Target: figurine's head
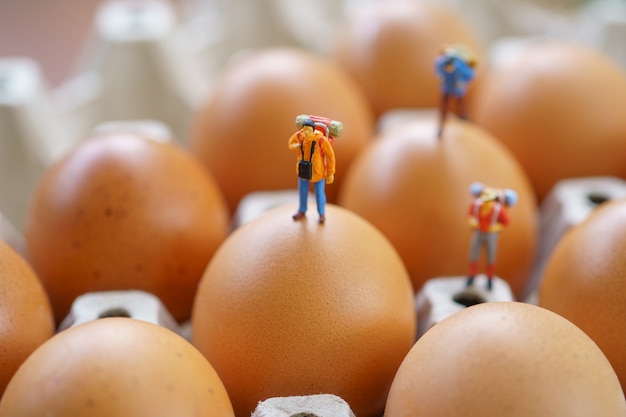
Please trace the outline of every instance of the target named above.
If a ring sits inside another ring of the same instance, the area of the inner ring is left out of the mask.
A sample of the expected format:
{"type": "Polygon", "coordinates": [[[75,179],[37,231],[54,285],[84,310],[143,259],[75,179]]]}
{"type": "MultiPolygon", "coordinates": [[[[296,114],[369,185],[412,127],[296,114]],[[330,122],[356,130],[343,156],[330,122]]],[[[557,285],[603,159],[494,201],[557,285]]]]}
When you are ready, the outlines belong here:
{"type": "Polygon", "coordinates": [[[305,133],[309,134],[313,133],[313,132],[315,129],[316,128],[315,123],[311,118],[306,118],[302,123],[302,129],[305,133]],[[307,127],[309,128],[311,129],[307,129],[307,127]]]}
{"type": "Polygon", "coordinates": [[[440,53],[448,58],[449,60],[454,61],[455,58],[464,62],[472,68],[476,67],[477,63],[477,59],[476,54],[465,45],[463,44],[443,44],[440,49],[440,53]]]}
{"type": "Polygon", "coordinates": [[[482,191],[480,195],[480,199],[484,201],[494,201],[498,199],[498,191],[492,188],[485,187],[482,191]]]}

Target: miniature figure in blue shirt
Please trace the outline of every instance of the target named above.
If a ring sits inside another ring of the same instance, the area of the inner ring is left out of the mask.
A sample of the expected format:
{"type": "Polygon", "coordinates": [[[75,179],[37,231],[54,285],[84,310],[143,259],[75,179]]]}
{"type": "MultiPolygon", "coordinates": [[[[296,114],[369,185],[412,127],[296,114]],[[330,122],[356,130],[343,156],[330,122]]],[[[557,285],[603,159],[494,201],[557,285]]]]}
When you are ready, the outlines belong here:
{"type": "Polygon", "coordinates": [[[437,74],[441,80],[441,94],[440,121],[438,133],[438,137],[442,137],[443,127],[450,105],[450,99],[455,98],[457,105],[458,115],[465,120],[466,117],[465,108],[463,99],[467,91],[469,82],[474,78],[476,61],[472,53],[467,48],[462,45],[445,46],[436,61],[435,66],[437,74]]]}

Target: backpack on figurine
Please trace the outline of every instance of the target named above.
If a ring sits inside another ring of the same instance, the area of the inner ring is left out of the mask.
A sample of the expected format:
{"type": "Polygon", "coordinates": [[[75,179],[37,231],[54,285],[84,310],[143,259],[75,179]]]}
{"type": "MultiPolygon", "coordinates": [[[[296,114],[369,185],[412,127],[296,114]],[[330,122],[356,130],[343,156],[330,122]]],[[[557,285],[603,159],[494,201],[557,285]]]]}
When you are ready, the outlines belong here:
{"type": "MultiPolygon", "coordinates": [[[[328,140],[331,146],[334,146],[334,140],[341,135],[343,129],[343,125],[341,122],[327,118],[305,114],[301,114],[296,117],[296,125],[298,129],[301,129],[305,120],[310,118],[315,124],[315,130],[320,131],[324,138],[328,140]]],[[[323,139],[318,142],[318,149],[324,163],[324,167],[327,164],[322,144],[323,139]]],[[[313,149],[312,147],[311,156],[311,160],[313,155],[313,149]]],[[[302,159],[304,160],[304,154],[302,159]]]]}

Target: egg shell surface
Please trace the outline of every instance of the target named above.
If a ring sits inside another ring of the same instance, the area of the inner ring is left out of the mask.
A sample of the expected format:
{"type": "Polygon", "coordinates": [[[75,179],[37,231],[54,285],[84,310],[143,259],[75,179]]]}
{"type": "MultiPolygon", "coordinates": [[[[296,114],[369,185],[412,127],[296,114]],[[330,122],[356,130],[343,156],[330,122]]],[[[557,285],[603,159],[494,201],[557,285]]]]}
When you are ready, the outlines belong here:
{"type": "Polygon", "coordinates": [[[469,417],[502,416],[512,417],[545,416],[557,417],[590,416],[622,417],[626,415],[626,403],[617,378],[606,358],[595,343],[577,327],[562,317],[547,310],[530,304],[511,302],[491,302],[473,306],[460,311],[435,325],[419,339],[406,357],[393,381],[385,411],[385,417],[469,417]]]}
{"type": "Polygon", "coordinates": [[[411,285],[405,268],[393,247],[376,229],[359,217],[337,206],[327,205],[325,225],[318,224],[316,215],[294,222],[291,217],[298,207],[288,205],[273,209],[233,232],[216,253],[200,283],[192,316],[193,343],[212,363],[228,390],[237,416],[248,417],[258,402],[271,397],[308,395],[324,393],[337,395],[348,403],[356,415],[373,417],[381,414],[393,375],[415,339],[416,321],[411,285]]]}
{"type": "MultiPolygon", "coordinates": [[[[477,68],[476,81],[480,78],[480,57],[483,49],[481,40],[468,23],[454,10],[435,2],[408,0],[393,0],[382,2],[368,2],[361,5],[349,15],[338,34],[332,57],[357,83],[364,91],[377,118],[388,110],[399,108],[423,108],[438,107],[440,100],[440,81],[435,72],[435,61],[445,44],[463,44],[477,55],[479,64],[477,68]]],[[[470,84],[469,95],[473,88],[470,84]]]]}
{"type": "Polygon", "coordinates": [[[295,155],[288,148],[288,140],[298,129],[295,124],[296,116],[306,114],[329,118],[343,123],[343,133],[333,142],[336,161],[335,182],[325,188],[329,201],[334,201],[342,182],[342,177],[354,157],[370,138],[374,125],[373,117],[363,93],[341,68],[329,59],[304,51],[286,48],[272,48],[258,51],[244,57],[227,69],[217,83],[216,88],[196,117],[190,144],[191,149],[215,177],[225,197],[231,213],[235,211],[241,198],[251,192],[297,188],[297,177],[294,173],[295,155]]]}
{"type": "Polygon", "coordinates": [[[471,230],[468,224],[469,209],[473,200],[469,186],[474,182],[501,189],[510,188],[519,194],[518,204],[507,209],[510,223],[500,234],[494,273],[508,282],[515,294],[519,296],[525,287],[534,258],[537,236],[536,202],[530,182],[519,164],[508,150],[486,132],[473,124],[450,117],[445,126],[442,139],[437,139],[437,116],[424,114],[381,133],[359,156],[347,174],[337,203],[367,219],[388,238],[398,251],[409,272],[416,292],[428,279],[444,276],[464,275],[468,273],[471,230]]]}
{"type": "Polygon", "coordinates": [[[129,318],[114,317],[91,321],[63,331],[51,338],[31,355],[15,375],[0,402],[0,417],[67,416],[112,417],[132,416],[194,416],[233,417],[234,413],[227,392],[215,371],[202,355],[187,341],[172,331],[154,324],[129,318]]]}
{"type": "Polygon", "coordinates": [[[572,228],[563,236],[549,258],[539,289],[539,305],[565,317],[586,332],[599,346],[612,364],[622,384],[622,388],[626,391],[626,280],[626,260],[623,255],[626,251],[626,200],[621,199],[601,204],[583,223],[572,228]]]}
{"type": "Polygon", "coordinates": [[[12,248],[5,241],[0,241],[0,386],[0,398],[10,380],[21,364],[36,348],[52,336],[54,332],[54,318],[48,297],[41,283],[30,265],[12,248]]]}
{"type": "Polygon", "coordinates": [[[606,175],[626,178],[626,166],[623,159],[626,154],[626,119],[623,114],[626,103],[626,73],[606,56],[588,47],[562,41],[538,41],[525,47],[509,62],[504,65],[488,70],[475,91],[471,106],[471,118],[504,144],[515,156],[528,174],[539,200],[543,200],[558,181],[569,178],[606,175]]]}

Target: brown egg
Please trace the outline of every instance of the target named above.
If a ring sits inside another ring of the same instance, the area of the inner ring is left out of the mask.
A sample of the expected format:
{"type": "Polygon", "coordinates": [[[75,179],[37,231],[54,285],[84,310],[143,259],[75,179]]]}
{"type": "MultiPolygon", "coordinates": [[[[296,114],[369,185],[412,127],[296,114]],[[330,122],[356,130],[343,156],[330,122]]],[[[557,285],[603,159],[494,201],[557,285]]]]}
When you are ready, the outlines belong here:
{"type": "Polygon", "coordinates": [[[440,99],[440,83],[435,72],[435,61],[440,52],[443,44],[463,43],[480,56],[482,47],[477,35],[455,11],[433,2],[408,0],[394,0],[382,2],[371,2],[360,6],[350,15],[339,34],[333,55],[334,59],[353,77],[365,93],[376,115],[380,115],[389,109],[408,107],[438,107],[440,99]]]}
{"type": "Polygon", "coordinates": [[[9,381],[22,362],[41,344],[54,334],[54,320],[48,298],[38,278],[26,261],[4,242],[0,240],[0,389],[0,398],[9,381]]]}
{"type": "Polygon", "coordinates": [[[584,331],[598,344],[613,366],[626,392],[626,282],[624,278],[626,271],[626,200],[616,200],[599,206],[585,222],[571,229],[560,241],[551,256],[543,276],[539,294],[539,305],[555,312],[570,320],[584,331]]]}
{"type": "Polygon", "coordinates": [[[197,284],[213,253],[226,236],[228,227],[228,214],[223,198],[211,176],[192,156],[170,143],[162,143],[129,133],[109,133],[89,139],[49,169],[44,175],[36,191],[27,224],[26,235],[28,256],[49,294],[57,322],[63,320],[76,296],[91,291],[141,289],[152,293],[160,298],[176,319],[183,320],[189,317],[197,284]]]}
{"type": "Polygon", "coordinates": [[[514,189],[519,195],[519,203],[509,209],[510,224],[500,235],[495,273],[507,281],[516,295],[520,295],[527,281],[532,266],[537,238],[536,203],[529,181],[514,157],[500,144],[488,134],[474,125],[451,118],[446,124],[443,139],[436,138],[437,124],[435,116],[424,116],[386,131],[364,150],[347,174],[339,198],[339,204],[360,215],[377,227],[395,246],[407,267],[416,291],[430,278],[449,275],[464,275],[468,273],[470,230],[467,219],[472,197],[469,190],[471,183],[478,181],[490,187],[514,189]]]}
{"type": "Polygon", "coordinates": [[[356,415],[363,417],[380,416],[393,375],[414,342],[416,323],[411,286],[406,270],[394,249],[378,231],[359,217],[336,206],[327,206],[327,222],[320,226],[315,215],[295,222],[290,217],[298,207],[289,205],[274,209],[235,231],[222,245],[209,265],[199,286],[192,317],[193,342],[212,364],[222,379],[231,398],[237,417],[248,417],[258,402],[270,397],[327,393],[337,395],[347,401],[356,415]]]}
{"type": "Polygon", "coordinates": [[[0,417],[57,416],[122,417],[128,416],[233,417],[234,413],[227,393],[215,370],[191,344],[170,330],[147,322],[128,318],[106,318],[82,324],[59,333],[36,350],[24,363],[10,383],[0,403],[0,417]]]}
{"type": "Polygon", "coordinates": [[[471,417],[498,416],[515,417],[542,416],[558,417],[587,416],[622,417],[626,414],[626,403],[615,374],[606,358],[589,337],[567,320],[549,311],[533,305],[513,302],[496,302],[477,305],[458,312],[436,325],[418,340],[403,362],[394,379],[387,402],[385,417],[454,417],[458,416],[471,417]]]}
{"type": "Polygon", "coordinates": [[[543,199],[558,181],[566,178],[587,176],[606,175],[626,176],[626,166],[623,159],[626,154],[626,119],[622,111],[626,106],[626,76],[620,68],[600,53],[578,45],[555,41],[534,43],[525,48],[510,62],[489,72],[475,91],[472,107],[473,120],[490,132],[511,150],[529,175],[539,200],[543,199]]]}
{"type": "Polygon", "coordinates": [[[287,141],[296,130],[295,119],[298,114],[310,114],[325,117],[342,122],[344,127],[343,134],[333,142],[337,163],[336,182],[326,188],[329,201],[334,201],[344,173],[353,158],[367,141],[373,130],[373,117],[362,92],[337,65],[328,60],[307,52],[290,49],[270,49],[251,54],[226,71],[206,105],[197,115],[194,132],[190,146],[193,151],[215,176],[225,196],[230,210],[234,211],[243,196],[253,191],[297,188],[297,177],[294,172],[295,155],[288,150],[287,141]]]}

